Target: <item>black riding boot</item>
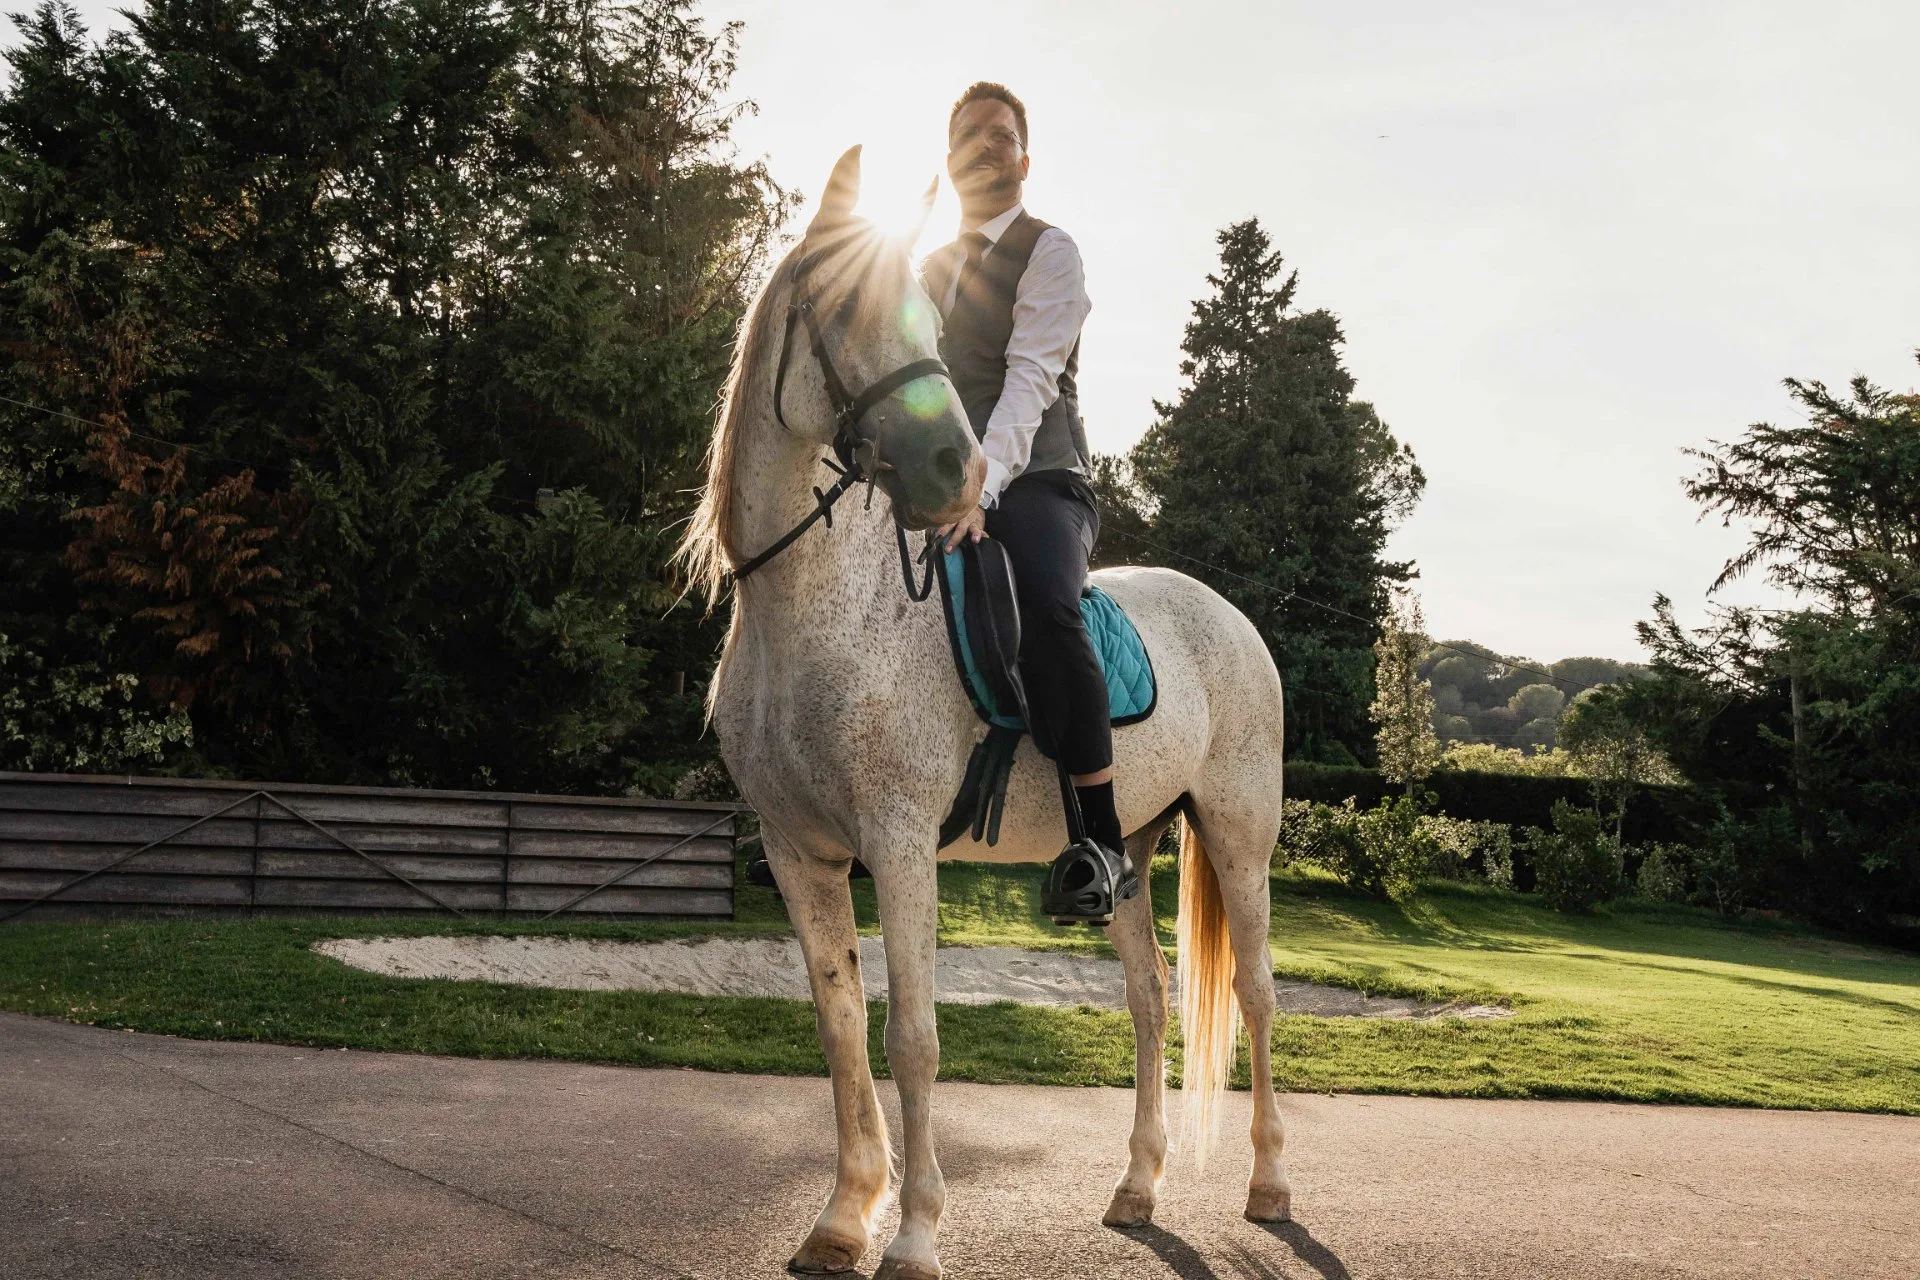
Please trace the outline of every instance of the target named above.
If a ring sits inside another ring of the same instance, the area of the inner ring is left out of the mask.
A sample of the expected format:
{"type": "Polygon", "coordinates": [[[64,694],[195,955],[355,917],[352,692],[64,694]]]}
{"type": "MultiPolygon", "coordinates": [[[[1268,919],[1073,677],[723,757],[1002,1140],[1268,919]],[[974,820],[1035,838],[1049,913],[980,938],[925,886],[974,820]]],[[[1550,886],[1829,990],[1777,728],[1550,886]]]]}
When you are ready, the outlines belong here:
{"type": "Polygon", "coordinates": [[[1043,910],[1059,925],[1081,923],[1099,927],[1111,923],[1117,903],[1135,895],[1139,889],[1139,877],[1124,849],[1124,839],[1115,808],[1112,782],[1071,788],[1085,836],[1069,845],[1052,865],[1043,894],[1043,910]]]}

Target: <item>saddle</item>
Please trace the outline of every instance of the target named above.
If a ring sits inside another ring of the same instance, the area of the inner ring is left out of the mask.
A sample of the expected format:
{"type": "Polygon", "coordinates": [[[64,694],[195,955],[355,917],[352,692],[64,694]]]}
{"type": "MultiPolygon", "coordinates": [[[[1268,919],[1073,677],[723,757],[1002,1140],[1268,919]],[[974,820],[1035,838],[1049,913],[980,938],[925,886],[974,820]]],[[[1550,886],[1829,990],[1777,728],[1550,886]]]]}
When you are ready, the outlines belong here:
{"type": "MultiPolygon", "coordinates": [[[[1018,665],[1021,625],[1013,571],[1004,546],[992,539],[981,539],[941,555],[937,579],[957,674],[976,712],[989,725],[987,736],[975,747],[956,797],[938,833],[942,849],[968,832],[973,841],[997,844],[1008,781],[1020,739],[1032,727],[1018,665]]],[[[1133,623],[1110,595],[1090,585],[1080,597],[1081,614],[1108,686],[1110,722],[1117,727],[1142,721],[1151,716],[1157,701],[1157,685],[1148,654],[1133,623]]],[[[1051,744],[1044,732],[1035,733],[1036,747],[1052,758],[1051,744]]],[[[1062,793],[1071,805],[1071,785],[1062,774],[1062,793]]],[[[1076,825],[1077,806],[1071,806],[1069,826],[1076,825]]]]}

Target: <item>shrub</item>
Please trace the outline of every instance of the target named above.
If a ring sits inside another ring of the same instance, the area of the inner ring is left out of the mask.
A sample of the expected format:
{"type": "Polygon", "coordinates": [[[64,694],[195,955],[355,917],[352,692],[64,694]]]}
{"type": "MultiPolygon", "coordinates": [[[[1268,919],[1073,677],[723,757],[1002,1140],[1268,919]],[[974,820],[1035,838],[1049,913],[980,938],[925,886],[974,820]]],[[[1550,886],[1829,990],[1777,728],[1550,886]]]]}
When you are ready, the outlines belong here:
{"type": "Polygon", "coordinates": [[[1525,842],[1533,861],[1538,892],[1547,906],[1561,912],[1584,913],[1619,894],[1623,879],[1622,849],[1594,810],[1557,801],[1552,808],[1553,830],[1533,829],[1525,842]]]}
{"type": "MultiPolygon", "coordinates": [[[[140,768],[150,772],[193,744],[192,726],[186,714],[173,710],[162,716],[146,709],[138,694],[140,681],[134,674],[111,671],[94,661],[61,663],[29,645],[16,643],[0,632],[0,769],[49,772],[108,773],[140,768]]],[[[67,631],[91,635],[104,645],[112,628],[92,628],[77,618],[67,631]]]]}
{"type": "Polygon", "coordinates": [[[1724,808],[1719,820],[1710,829],[1702,846],[1692,851],[1692,865],[1695,876],[1694,900],[1733,919],[1743,914],[1750,900],[1772,896],[1765,893],[1765,870],[1790,865],[1799,858],[1799,843],[1792,814],[1781,804],[1738,815],[1724,808]]]}
{"type": "MultiPolygon", "coordinates": [[[[1481,742],[1455,741],[1448,744],[1437,766],[1443,770],[1557,777],[1583,777],[1572,763],[1571,753],[1555,748],[1528,754],[1517,749],[1481,742]]],[[[1466,724],[1464,717],[1453,717],[1466,724]]]]}
{"type": "Polygon", "coordinates": [[[1283,866],[1312,861],[1311,853],[1319,834],[1317,825],[1320,820],[1317,810],[1328,807],[1309,800],[1285,799],[1282,806],[1281,824],[1276,847],[1277,860],[1283,866]]]}
{"type": "Polygon", "coordinates": [[[1475,823],[1482,833],[1482,873],[1487,882],[1493,886],[1510,890],[1516,888],[1515,877],[1514,844],[1511,827],[1506,824],[1490,822],[1475,823]]]}
{"type": "Polygon", "coordinates": [[[1680,903],[1688,901],[1688,885],[1691,851],[1685,846],[1657,843],[1646,847],[1636,878],[1636,887],[1639,895],[1654,901],[1680,903]]]}
{"type": "Polygon", "coordinates": [[[1353,801],[1349,799],[1339,806],[1304,800],[1285,800],[1282,807],[1282,820],[1277,849],[1281,862],[1288,865],[1316,865],[1340,875],[1338,868],[1352,859],[1344,847],[1350,842],[1357,842],[1357,815],[1353,801]]]}
{"type": "MultiPolygon", "coordinates": [[[[1541,776],[1443,767],[1435,770],[1420,785],[1435,798],[1431,807],[1454,818],[1504,823],[1517,828],[1550,826],[1553,803],[1563,801],[1582,806],[1594,804],[1595,792],[1588,779],[1566,776],[1541,776]]],[[[1638,789],[1626,807],[1624,838],[1630,842],[1693,842],[1714,821],[1713,804],[1686,787],[1648,786],[1638,789]]],[[[1373,770],[1291,762],[1285,766],[1285,794],[1298,799],[1337,805],[1351,796],[1359,807],[1370,807],[1398,790],[1373,770]]]]}
{"type": "Polygon", "coordinates": [[[1420,798],[1401,796],[1360,813],[1357,825],[1364,858],[1360,873],[1363,883],[1355,885],[1378,896],[1398,899],[1409,894],[1434,865],[1438,848],[1425,826],[1426,818],[1420,798]]]}
{"type": "Polygon", "coordinates": [[[680,775],[672,790],[672,798],[677,801],[711,801],[738,802],[742,798],[723,762],[717,758],[697,765],[680,775]]]}
{"type": "Polygon", "coordinates": [[[1478,874],[1503,887],[1512,888],[1513,870],[1511,829],[1504,823],[1464,820],[1436,813],[1426,813],[1420,820],[1420,829],[1432,848],[1429,874],[1446,879],[1465,880],[1478,874]]]}
{"type": "Polygon", "coordinates": [[[1438,878],[1461,880],[1468,878],[1471,859],[1477,850],[1476,831],[1477,824],[1433,813],[1425,813],[1419,820],[1419,831],[1432,849],[1427,873],[1438,878]]]}
{"type": "Polygon", "coordinates": [[[1300,801],[1285,801],[1279,849],[1284,861],[1322,866],[1353,890],[1386,900],[1407,896],[1433,864],[1436,844],[1423,828],[1421,803],[1402,795],[1367,810],[1358,810],[1351,798],[1337,806],[1300,801]]]}

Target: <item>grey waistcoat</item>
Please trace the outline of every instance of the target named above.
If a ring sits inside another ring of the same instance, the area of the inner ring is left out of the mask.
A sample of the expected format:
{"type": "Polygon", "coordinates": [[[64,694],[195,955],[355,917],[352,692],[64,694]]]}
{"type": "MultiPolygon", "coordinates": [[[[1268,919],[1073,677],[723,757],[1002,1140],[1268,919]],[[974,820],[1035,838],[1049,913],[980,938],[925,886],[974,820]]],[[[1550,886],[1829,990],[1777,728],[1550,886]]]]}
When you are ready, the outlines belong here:
{"type": "MultiPolygon", "coordinates": [[[[946,318],[938,350],[950,371],[976,436],[983,438],[1004,385],[1016,290],[1039,237],[1050,225],[1023,211],[962,285],[946,318]]],[[[1077,338],[1059,379],[1059,395],[1043,415],[1033,440],[1026,472],[1061,469],[1089,471],[1090,455],[1078,404],[1076,384],[1078,345],[1077,338]]],[[[929,256],[925,283],[936,302],[943,298],[952,278],[965,262],[965,248],[956,241],[929,256]]]]}

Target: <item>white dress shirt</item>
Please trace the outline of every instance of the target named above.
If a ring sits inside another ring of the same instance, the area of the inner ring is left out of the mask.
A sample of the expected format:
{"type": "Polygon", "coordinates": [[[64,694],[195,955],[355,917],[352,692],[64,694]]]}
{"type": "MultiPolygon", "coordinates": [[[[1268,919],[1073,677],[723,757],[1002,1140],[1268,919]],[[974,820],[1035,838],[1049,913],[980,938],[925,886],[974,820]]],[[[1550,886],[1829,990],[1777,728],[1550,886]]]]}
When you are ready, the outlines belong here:
{"type": "MultiPolygon", "coordinates": [[[[1059,380],[1091,308],[1081,260],[1074,241],[1059,227],[1050,227],[1039,235],[1026,268],[1016,286],[1012,332],[1007,345],[1007,368],[1002,392],[980,442],[988,467],[980,505],[992,508],[1007,484],[1025,470],[1042,416],[1059,396],[1059,380]]],[[[1020,203],[972,230],[985,235],[995,246],[1024,209],[1020,203]]],[[[939,302],[942,317],[950,313],[956,299],[960,271],[956,267],[939,302]]]]}

